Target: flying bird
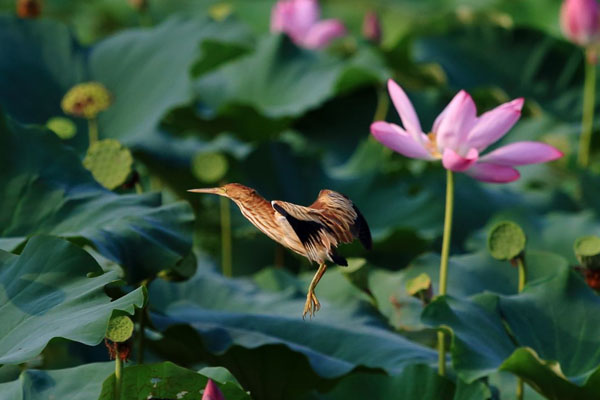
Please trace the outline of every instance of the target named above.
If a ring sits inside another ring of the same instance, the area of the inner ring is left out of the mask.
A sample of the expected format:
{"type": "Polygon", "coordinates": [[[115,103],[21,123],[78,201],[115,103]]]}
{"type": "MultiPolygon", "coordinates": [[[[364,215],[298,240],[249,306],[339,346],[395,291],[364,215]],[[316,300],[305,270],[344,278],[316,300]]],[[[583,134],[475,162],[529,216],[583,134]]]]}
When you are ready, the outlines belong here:
{"type": "Polygon", "coordinates": [[[303,318],[308,314],[312,317],[320,308],[320,304],[315,294],[315,289],[326,270],[328,261],[347,267],[347,260],[336,252],[336,248],[341,243],[349,243],[358,238],[366,249],[371,249],[372,241],[370,230],[364,217],[350,199],[344,195],[331,190],[321,190],[315,202],[307,207],[277,200],[269,202],[253,189],[237,183],[231,183],[223,186],[214,188],[192,189],[188,192],[215,194],[229,198],[237,204],[244,217],[270,238],[312,262],[318,263],[319,267],[308,288],[307,297],[303,312],[303,318]]]}

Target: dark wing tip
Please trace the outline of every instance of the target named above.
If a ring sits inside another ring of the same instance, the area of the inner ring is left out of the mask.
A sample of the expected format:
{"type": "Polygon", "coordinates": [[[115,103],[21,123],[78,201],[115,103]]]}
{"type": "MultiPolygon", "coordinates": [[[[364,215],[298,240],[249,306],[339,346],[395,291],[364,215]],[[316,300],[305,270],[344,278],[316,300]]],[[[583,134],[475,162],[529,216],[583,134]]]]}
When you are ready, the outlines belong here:
{"type": "Polygon", "coordinates": [[[343,257],[339,255],[334,247],[333,246],[330,250],[329,254],[332,260],[337,264],[341,266],[348,266],[348,264],[347,260],[343,257]]]}
{"type": "Polygon", "coordinates": [[[372,238],[370,230],[367,221],[357,207],[353,204],[353,208],[357,215],[357,216],[352,227],[352,232],[355,237],[357,237],[366,250],[372,250],[372,238]]]}

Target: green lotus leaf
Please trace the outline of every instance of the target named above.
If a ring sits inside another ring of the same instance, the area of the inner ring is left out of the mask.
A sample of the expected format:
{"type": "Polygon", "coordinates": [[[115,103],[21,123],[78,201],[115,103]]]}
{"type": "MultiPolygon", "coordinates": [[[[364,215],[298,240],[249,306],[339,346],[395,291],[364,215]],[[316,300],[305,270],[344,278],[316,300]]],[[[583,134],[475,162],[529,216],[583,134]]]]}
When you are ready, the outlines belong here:
{"type": "Polygon", "coordinates": [[[382,62],[379,55],[368,51],[360,52],[354,58],[347,62],[324,52],[317,52],[298,48],[284,35],[269,35],[259,41],[256,51],[224,65],[220,68],[199,78],[195,83],[196,92],[201,102],[218,113],[228,112],[227,107],[237,105],[250,106],[263,115],[274,119],[278,118],[299,116],[311,109],[315,108],[342,91],[348,91],[364,84],[382,81],[389,75],[382,62]],[[246,71],[255,71],[251,80],[246,78],[246,71]]]}
{"type": "MultiPolygon", "coordinates": [[[[391,324],[399,329],[413,331],[425,328],[421,321],[422,302],[410,296],[405,290],[407,283],[422,274],[427,274],[431,279],[434,291],[439,287],[438,281],[439,271],[439,255],[425,254],[413,261],[409,267],[397,272],[392,272],[380,269],[373,270],[369,277],[369,288],[377,300],[379,311],[388,318],[391,324]]],[[[485,291],[503,294],[511,294],[516,293],[518,288],[517,279],[518,275],[515,269],[506,267],[506,263],[493,259],[486,250],[474,254],[460,255],[450,257],[449,266],[450,273],[448,279],[448,293],[457,298],[469,297],[485,291]]],[[[567,267],[569,263],[563,258],[555,254],[531,250],[526,253],[526,263],[528,267],[528,283],[550,276],[567,267]]]]}
{"type": "MultiPolygon", "coordinates": [[[[122,387],[120,398],[124,400],[137,400],[143,398],[155,398],[201,400],[203,391],[209,378],[200,372],[196,372],[176,365],[170,362],[163,363],[131,366],[124,369],[122,387]]],[[[250,400],[251,398],[245,391],[238,386],[237,382],[227,379],[222,381],[212,377],[227,400],[250,400]]],[[[113,374],[104,381],[101,394],[98,400],[112,400],[114,395],[114,385],[115,378],[113,374]]]]}
{"type": "MultiPolygon", "coordinates": [[[[322,295],[322,308],[312,321],[305,321],[300,317],[306,295],[290,290],[276,293],[264,291],[245,279],[227,279],[211,271],[205,266],[198,269],[197,275],[187,283],[173,283],[154,281],[150,287],[150,297],[154,309],[159,312],[153,316],[154,323],[162,329],[184,324],[190,326],[204,342],[204,349],[198,351],[221,354],[239,347],[251,350],[266,346],[284,347],[304,356],[313,370],[322,378],[331,379],[344,375],[359,366],[383,369],[391,373],[398,373],[411,362],[432,362],[437,357],[434,351],[405,339],[389,330],[377,315],[363,293],[354,287],[341,273],[325,275],[317,293],[322,295]],[[337,281],[334,291],[339,295],[342,291],[347,296],[342,303],[330,304],[324,292],[328,279],[337,281]],[[181,303],[177,299],[185,298],[187,302],[181,303]]],[[[245,388],[250,386],[237,374],[245,388]]],[[[271,365],[276,369],[286,369],[282,366],[271,365]]]]}
{"type": "MultiPolygon", "coordinates": [[[[153,29],[134,29],[116,34],[88,49],[78,45],[67,26],[52,20],[26,21],[10,16],[0,16],[0,70],[4,71],[0,78],[0,106],[20,122],[43,124],[51,117],[62,115],[61,100],[71,87],[85,81],[95,81],[105,85],[114,100],[110,108],[98,115],[100,138],[115,138],[131,148],[146,147],[155,143],[148,139],[155,135],[161,118],[172,108],[190,102],[193,97],[190,90],[191,80],[188,72],[194,64],[215,56],[214,48],[209,48],[205,57],[201,44],[205,39],[217,43],[230,43],[244,48],[249,46],[250,36],[245,26],[230,19],[220,22],[205,18],[198,20],[174,16],[153,29]]],[[[80,131],[86,130],[83,120],[77,123],[80,131]]],[[[217,67],[219,62],[203,68],[207,71],[217,67]]],[[[223,58],[221,62],[229,61],[236,54],[223,58]]],[[[83,150],[85,137],[79,144],[83,150]]]]}
{"type": "Polygon", "coordinates": [[[93,258],[85,251],[64,240],[46,236],[36,236],[29,241],[19,256],[0,250],[0,302],[3,306],[3,322],[0,326],[0,364],[14,364],[24,362],[38,355],[52,338],[60,337],[90,345],[96,345],[103,340],[113,310],[121,310],[132,314],[135,307],[141,307],[144,302],[144,295],[141,287],[113,302],[104,292],[104,286],[118,279],[118,274],[114,271],[104,273],[93,258]],[[88,278],[88,274],[100,276],[88,278]]]}
{"type": "Polygon", "coordinates": [[[452,353],[454,366],[460,376],[469,381],[488,374],[496,369],[509,371],[523,378],[533,388],[549,399],[590,399],[600,396],[600,354],[588,350],[600,346],[597,331],[600,327],[600,312],[600,300],[575,273],[565,266],[553,275],[529,283],[521,294],[512,296],[487,294],[467,299],[440,298],[427,307],[423,314],[423,322],[450,330],[453,334],[452,353]]]}
{"type": "Polygon", "coordinates": [[[584,58],[580,49],[576,46],[536,30],[527,28],[511,29],[491,25],[476,24],[457,28],[448,33],[428,35],[416,41],[414,51],[417,62],[435,62],[441,65],[448,78],[448,83],[452,88],[469,90],[476,87],[487,86],[497,86],[507,92],[511,98],[522,97],[536,101],[551,114],[572,122],[580,120],[582,107],[583,74],[584,58]],[[491,52],[481,52],[482,48],[495,49],[491,52]]]}
{"type": "Polygon", "coordinates": [[[0,384],[0,391],[3,400],[37,400],[58,399],[83,400],[96,399],[100,396],[103,381],[114,371],[114,361],[104,363],[93,363],[71,368],[55,370],[43,370],[27,369],[21,373],[19,379],[9,382],[0,384]]]}
{"type": "Polygon", "coordinates": [[[338,400],[355,398],[360,399],[385,400],[394,398],[406,400],[488,400],[492,394],[485,384],[478,382],[468,385],[461,381],[456,385],[450,379],[439,376],[437,372],[429,366],[420,364],[407,366],[401,374],[394,376],[389,376],[379,373],[356,373],[344,378],[329,392],[322,397],[325,400],[338,400]]]}
{"type": "Polygon", "coordinates": [[[0,192],[4,206],[0,211],[0,249],[11,251],[19,246],[34,234],[46,233],[76,239],[84,239],[84,243],[92,244],[101,255],[120,264],[127,269],[129,279],[140,280],[165,269],[172,268],[189,253],[191,245],[191,226],[193,217],[189,205],[181,202],[162,206],[160,194],[128,195],[117,195],[101,187],[83,166],[75,153],[63,146],[59,138],[43,130],[24,126],[0,116],[0,192]]]}

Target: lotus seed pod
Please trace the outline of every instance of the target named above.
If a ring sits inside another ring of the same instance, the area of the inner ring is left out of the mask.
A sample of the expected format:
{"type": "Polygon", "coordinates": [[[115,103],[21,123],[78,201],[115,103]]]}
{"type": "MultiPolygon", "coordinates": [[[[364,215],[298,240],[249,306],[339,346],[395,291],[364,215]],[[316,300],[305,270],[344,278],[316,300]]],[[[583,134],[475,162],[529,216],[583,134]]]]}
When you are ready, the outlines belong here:
{"type": "Polygon", "coordinates": [[[192,172],[196,178],[203,182],[210,183],[218,182],[226,175],[228,168],[228,162],[226,157],[219,153],[197,153],[192,160],[192,172]]]}
{"type": "Polygon", "coordinates": [[[113,139],[106,139],[95,143],[90,146],[83,162],[83,164],[92,174],[98,182],[108,189],[112,190],[125,183],[130,173],[133,162],[133,158],[130,151],[119,142],[113,139]]]}
{"type": "Polygon", "coordinates": [[[55,133],[59,137],[62,139],[69,139],[75,136],[77,132],[77,127],[70,119],[62,117],[53,117],[46,122],[46,127],[55,133]]]}
{"type": "Polygon", "coordinates": [[[17,15],[21,18],[34,18],[38,17],[41,13],[42,9],[42,0],[17,0],[16,7],[17,15]]]}
{"type": "Polygon", "coordinates": [[[574,245],[574,249],[576,256],[582,267],[589,269],[600,269],[600,238],[596,236],[588,236],[577,239],[574,245]]]}
{"type": "Polygon", "coordinates": [[[526,236],[522,229],[515,223],[508,221],[503,221],[495,225],[490,231],[488,237],[488,248],[493,258],[500,260],[513,260],[522,254],[525,249],[526,241],[526,236]]]}
{"type": "Polygon", "coordinates": [[[102,83],[94,82],[88,82],[76,85],[70,89],[62,99],[61,107],[66,114],[72,115],[89,119],[96,117],[98,113],[108,108],[111,103],[111,97],[109,92],[102,83]]]}
{"type": "Polygon", "coordinates": [[[133,333],[134,328],[134,324],[128,316],[124,315],[118,315],[112,317],[109,322],[107,327],[106,334],[106,338],[114,342],[118,343],[127,341],[131,337],[133,333]]]}

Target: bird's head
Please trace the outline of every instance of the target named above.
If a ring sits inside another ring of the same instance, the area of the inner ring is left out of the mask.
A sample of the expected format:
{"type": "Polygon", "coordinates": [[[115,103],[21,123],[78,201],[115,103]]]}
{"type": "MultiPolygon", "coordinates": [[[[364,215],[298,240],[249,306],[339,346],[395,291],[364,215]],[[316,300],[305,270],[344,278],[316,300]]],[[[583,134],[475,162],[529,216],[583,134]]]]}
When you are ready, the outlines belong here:
{"type": "Polygon", "coordinates": [[[214,194],[229,198],[236,202],[243,202],[248,199],[257,195],[256,191],[253,189],[238,183],[231,183],[218,187],[212,188],[192,189],[187,191],[197,193],[203,193],[214,194]]]}

